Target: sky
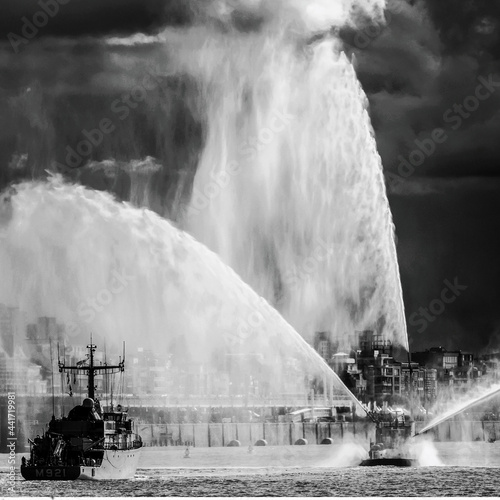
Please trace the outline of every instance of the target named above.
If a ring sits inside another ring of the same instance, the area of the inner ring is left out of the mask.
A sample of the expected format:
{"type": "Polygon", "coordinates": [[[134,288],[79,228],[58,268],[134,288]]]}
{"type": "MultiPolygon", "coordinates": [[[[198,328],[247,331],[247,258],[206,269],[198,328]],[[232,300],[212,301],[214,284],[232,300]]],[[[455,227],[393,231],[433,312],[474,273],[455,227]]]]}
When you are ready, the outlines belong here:
{"type": "Polygon", "coordinates": [[[499,239],[500,218],[497,203],[500,184],[498,176],[500,150],[497,140],[500,129],[500,3],[485,1],[429,0],[399,9],[383,32],[358,53],[359,76],[370,101],[372,118],[388,184],[389,197],[398,239],[398,251],[411,345],[417,350],[438,343],[449,348],[500,350],[498,317],[499,239]],[[441,300],[441,293],[455,278],[464,290],[438,314],[427,315],[419,309],[433,307],[437,313],[443,308],[433,300],[441,300]],[[437,142],[431,140],[436,129],[444,131],[437,142]],[[484,96],[478,88],[488,81],[484,96]],[[475,99],[476,91],[484,100],[475,99]],[[425,150],[425,156],[414,151],[425,150]]]}
{"type": "MultiPolygon", "coordinates": [[[[371,117],[387,183],[388,196],[394,220],[401,277],[411,350],[422,350],[436,345],[475,352],[500,350],[500,292],[500,213],[498,209],[500,150],[497,137],[500,131],[500,3],[489,0],[448,0],[390,1],[384,26],[372,24],[356,30],[346,27],[339,31],[347,54],[355,56],[356,71],[369,100],[371,117]]],[[[0,9],[0,186],[21,178],[43,176],[43,158],[57,142],[68,143],[76,130],[93,123],[91,118],[105,103],[104,96],[91,94],[97,83],[111,92],[121,84],[117,68],[126,61],[128,49],[140,55],[140,49],[116,48],[110,55],[95,38],[157,33],[164,27],[191,24],[197,16],[189,2],[158,0],[41,0],[48,12],[55,12],[31,38],[26,23],[42,10],[40,2],[33,0],[5,0],[0,9]],[[38,164],[26,166],[26,158],[14,155],[15,151],[37,151],[38,164]]],[[[169,111],[170,123],[152,113],[148,119],[138,115],[109,148],[146,155],[148,151],[168,148],[156,131],[172,125],[176,142],[185,145],[160,177],[157,188],[167,193],[181,174],[174,166],[179,163],[192,164],[194,160],[185,156],[190,144],[200,144],[202,131],[190,120],[181,102],[169,111]],[[132,145],[131,135],[142,137],[132,145]]],[[[190,82],[168,81],[168,91],[182,96],[190,82]]],[[[108,189],[107,180],[82,179],[97,188],[108,189]]]]}

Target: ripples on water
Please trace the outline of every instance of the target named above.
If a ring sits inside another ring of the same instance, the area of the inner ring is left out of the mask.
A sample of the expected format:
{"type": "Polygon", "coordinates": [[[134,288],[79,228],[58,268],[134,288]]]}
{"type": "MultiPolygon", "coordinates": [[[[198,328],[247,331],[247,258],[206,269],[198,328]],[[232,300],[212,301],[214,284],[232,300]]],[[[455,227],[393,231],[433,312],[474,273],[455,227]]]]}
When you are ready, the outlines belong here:
{"type": "Polygon", "coordinates": [[[385,467],[362,468],[357,466],[335,467],[342,455],[350,462],[356,461],[359,448],[354,445],[334,448],[323,446],[267,448],[256,449],[250,454],[246,448],[234,448],[192,449],[190,459],[183,459],[184,449],[179,448],[159,449],[145,449],[141,465],[134,480],[128,481],[74,482],[31,482],[19,480],[16,485],[15,496],[498,496],[500,492],[500,443],[435,443],[436,448],[444,466],[407,468],[385,467]]]}

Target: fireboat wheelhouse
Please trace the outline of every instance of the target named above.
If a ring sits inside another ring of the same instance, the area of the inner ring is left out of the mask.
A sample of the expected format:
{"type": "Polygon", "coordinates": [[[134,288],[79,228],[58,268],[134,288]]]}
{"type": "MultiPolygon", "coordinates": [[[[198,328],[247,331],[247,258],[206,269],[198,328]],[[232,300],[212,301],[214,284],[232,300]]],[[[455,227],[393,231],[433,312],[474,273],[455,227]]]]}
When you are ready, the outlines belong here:
{"type": "Polygon", "coordinates": [[[388,413],[384,414],[370,415],[376,424],[375,443],[370,443],[369,458],[360,463],[361,466],[392,466],[407,467],[417,465],[417,460],[410,455],[410,450],[408,444],[408,440],[414,435],[415,423],[403,411],[401,415],[395,415],[388,413]]]}
{"type": "Polygon", "coordinates": [[[127,417],[127,411],[117,404],[116,411],[111,403],[108,411],[103,411],[99,401],[95,396],[95,374],[107,375],[124,371],[125,353],[117,365],[106,365],[94,366],[94,353],[97,346],[91,343],[86,346],[89,350],[87,366],[67,366],[59,361],[59,372],[76,374],[82,372],[88,376],[88,397],[84,399],[82,405],[75,406],[66,417],[56,419],[54,415],[43,435],[28,440],[30,444],[30,459],[22,458],[21,473],[26,480],[131,479],[135,475],[142,446],[141,436],[135,434],[132,420],[127,417]]]}

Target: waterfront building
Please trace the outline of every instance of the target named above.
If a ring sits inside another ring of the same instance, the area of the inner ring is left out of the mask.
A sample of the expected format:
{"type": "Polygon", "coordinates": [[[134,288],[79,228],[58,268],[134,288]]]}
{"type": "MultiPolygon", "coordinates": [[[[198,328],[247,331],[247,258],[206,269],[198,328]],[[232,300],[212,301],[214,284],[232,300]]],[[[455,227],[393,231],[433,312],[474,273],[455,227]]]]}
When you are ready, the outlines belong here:
{"type": "MultiPolygon", "coordinates": [[[[394,348],[391,342],[382,338],[382,336],[371,330],[355,332],[359,344],[357,349],[350,352],[338,352],[332,355],[329,360],[329,364],[358,399],[367,404],[375,404],[380,406],[385,402],[396,404],[410,404],[410,399],[413,403],[430,406],[437,398],[437,369],[425,367],[416,362],[402,362],[394,358],[394,348]]],[[[326,348],[320,343],[328,340],[319,333],[316,337],[316,346],[326,348]]],[[[451,365],[458,364],[458,356],[451,360],[451,356],[445,361],[451,365]]],[[[463,364],[470,364],[470,357],[463,357],[463,364]]]]}
{"type": "Polygon", "coordinates": [[[412,353],[412,360],[418,363],[428,369],[436,370],[437,392],[449,394],[468,391],[476,381],[482,377],[482,370],[474,365],[474,354],[463,352],[460,350],[448,350],[442,347],[433,347],[423,352],[412,353]]]}
{"type": "Polygon", "coordinates": [[[492,383],[496,383],[500,382],[500,352],[495,353],[491,353],[482,355],[478,361],[477,365],[482,374],[488,381],[492,383]]]}

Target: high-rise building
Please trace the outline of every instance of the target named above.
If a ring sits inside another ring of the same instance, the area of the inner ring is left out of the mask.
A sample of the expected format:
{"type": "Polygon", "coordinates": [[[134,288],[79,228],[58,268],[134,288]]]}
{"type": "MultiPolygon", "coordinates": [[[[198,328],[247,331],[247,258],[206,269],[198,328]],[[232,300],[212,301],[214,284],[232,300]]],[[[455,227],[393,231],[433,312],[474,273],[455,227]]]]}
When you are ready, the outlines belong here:
{"type": "Polygon", "coordinates": [[[15,356],[11,357],[0,351],[0,389],[2,393],[14,392],[18,395],[39,395],[47,393],[47,380],[43,380],[41,376],[41,368],[28,360],[24,355],[21,350],[17,350],[15,356]]]}
{"type": "Polygon", "coordinates": [[[7,305],[0,304],[0,328],[1,346],[4,352],[9,356],[13,356],[15,351],[15,345],[16,341],[19,341],[25,337],[25,333],[26,323],[25,318],[18,308],[5,306],[7,305]]]}
{"type": "Polygon", "coordinates": [[[66,392],[65,383],[59,375],[57,365],[57,344],[64,345],[64,326],[56,322],[56,318],[50,317],[39,317],[36,322],[27,326],[26,331],[26,354],[32,363],[41,367],[41,373],[43,378],[50,379],[50,384],[53,384],[55,393],[66,392]]]}
{"type": "Polygon", "coordinates": [[[58,323],[55,317],[39,317],[36,323],[27,325],[27,336],[28,340],[35,342],[41,345],[44,344],[48,344],[50,340],[55,343],[64,340],[64,326],[58,323]]]}
{"type": "Polygon", "coordinates": [[[332,344],[330,338],[330,332],[326,331],[322,331],[320,332],[315,332],[314,336],[313,345],[314,348],[320,355],[324,359],[329,362],[332,355],[332,344]]]}
{"type": "Polygon", "coordinates": [[[126,387],[126,392],[138,395],[164,395],[170,392],[169,379],[167,375],[168,365],[168,361],[154,353],[153,351],[141,348],[138,348],[137,352],[133,356],[129,371],[131,376],[127,378],[126,387]]]}

